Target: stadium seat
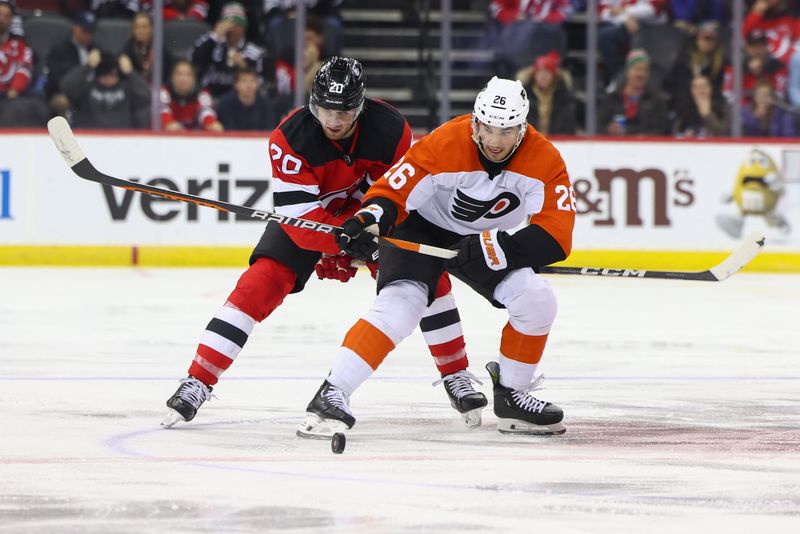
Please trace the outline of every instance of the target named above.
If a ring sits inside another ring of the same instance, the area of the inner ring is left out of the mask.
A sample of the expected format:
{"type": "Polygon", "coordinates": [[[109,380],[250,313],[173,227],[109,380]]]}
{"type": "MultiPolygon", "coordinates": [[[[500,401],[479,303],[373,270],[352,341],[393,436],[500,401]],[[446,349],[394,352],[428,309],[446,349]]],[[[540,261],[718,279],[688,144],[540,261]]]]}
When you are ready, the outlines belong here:
{"type": "Polygon", "coordinates": [[[53,46],[67,40],[71,34],[72,28],[72,22],[68,19],[59,15],[47,14],[25,18],[23,22],[23,26],[25,34],[24,40],[34,51],[38,62],[44,63],[49,53],[53,46]]]}
{"type": "Polygon", "coordinates": [[[198,38],[212,29],[205,22],[193,20],[175,20],[164,23],[164,48],[173,59],[189,59],[191,55],[194,45],[198,38]]]}
{"type": "Polygon", "coordinates": [[[120,53],[131,37],[132,33],[132,24],[130,20],[126,19],[98,18],[97,28],[94,39],[97,46],[102,50],[116,55],[120,53]]]}
{"type": "MultiPolygon", "coordinates": [[[[286,20],[280,24],[271,32],[265,36],[265,46],[270,57],[277,58],[293,58],[295,38],[295,20],[286,20]]],[[[336,39],[336,28],[327,21],[323,21],[323,32],[322,57],[329,57],[334,56],[336,39]]]]}
{"type": "Polygon", "coordinates": [[[685,49],[688,37],[683,31],[670,25],[659,25],[657,26],[646,26],[633,36],[631,48],[642,48],[647,51],[651,59],[651,75],[653,86],[660,87],[665,77],[673,68],[680,55],[685,49]]]}

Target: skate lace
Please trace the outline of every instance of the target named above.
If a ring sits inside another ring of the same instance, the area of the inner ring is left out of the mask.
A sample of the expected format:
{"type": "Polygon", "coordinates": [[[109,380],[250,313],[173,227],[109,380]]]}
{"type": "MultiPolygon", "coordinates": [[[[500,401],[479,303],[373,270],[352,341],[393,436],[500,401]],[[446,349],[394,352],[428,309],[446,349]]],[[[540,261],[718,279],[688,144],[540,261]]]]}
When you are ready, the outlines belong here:
{"type": "Polygon", "coordinates": [[[204,402],[211,397],[216,398],[201,381],[191,377],[181,379],[182,385],[178,394],[180,398],[192,404],[196,409],[204,402]]]}
{"type": "Polygon", "coordinates": [[[474,375],[466,370],[462,370],[455,373],[448,375],[437,380],[432,383],[433,388],[434,387],[444,382],[446,388],[458,399],[460,399],[465,396],[476,392],[472,385],[473,381],[479,384],[484,384],[474,375]]]}
{"type": "Polygon", "coordinates": [[[331,385],[322,395],[328,404],[342,410],[351,415],[352,414],[348,405],[349,397],[343,390],[331,385]]]}
{"type": "Polygon", "coordinates": [[[529,386],[518,390],[513,390],[512,397],[519,407],[524,410],[536,413],[541,413],[547,404],[547,402],[540,400],[528,393],[543,389],[541,385],[544,380],[544,375],[538,375],[529,386]]]}

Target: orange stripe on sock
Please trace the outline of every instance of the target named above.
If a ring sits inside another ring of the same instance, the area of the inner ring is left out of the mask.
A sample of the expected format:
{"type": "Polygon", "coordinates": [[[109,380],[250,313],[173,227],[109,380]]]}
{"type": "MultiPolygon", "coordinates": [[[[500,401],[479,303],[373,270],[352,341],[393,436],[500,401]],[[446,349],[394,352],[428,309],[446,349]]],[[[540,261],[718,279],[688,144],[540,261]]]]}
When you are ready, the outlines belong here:
{"type": "Polygon", "coordinates": [[[535,364],[539,362],[544,351],[548,335],[547,334],[535,336],[523,334],[517,331],[508,322],[502,333],[500,351],[502,355],[508,358],[522,363],[535,364]]]}
{"type": "Polygon", "coordinates": [[[378,367],[395,345],[383,332],[365,320],[360,319],[348,332],[343,342],[343,346],[352,350],[374,369],[378,367]]]}

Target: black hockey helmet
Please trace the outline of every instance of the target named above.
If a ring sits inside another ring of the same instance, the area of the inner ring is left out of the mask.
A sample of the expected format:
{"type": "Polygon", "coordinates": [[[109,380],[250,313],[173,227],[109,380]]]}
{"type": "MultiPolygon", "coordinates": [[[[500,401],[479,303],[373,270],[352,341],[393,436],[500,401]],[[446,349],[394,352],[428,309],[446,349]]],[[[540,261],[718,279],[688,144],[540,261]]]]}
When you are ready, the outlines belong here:
{"type": "Polygon", "coordinates": [[[315,75],[313,82],[310,99],[310,104],[313,113],[315,107],[326,109],[342,111],[357,110],[356,116],[359,115],[365,99],[365,78],[360,61],[350,58],[335,56],[326,61],[315,75]]]}

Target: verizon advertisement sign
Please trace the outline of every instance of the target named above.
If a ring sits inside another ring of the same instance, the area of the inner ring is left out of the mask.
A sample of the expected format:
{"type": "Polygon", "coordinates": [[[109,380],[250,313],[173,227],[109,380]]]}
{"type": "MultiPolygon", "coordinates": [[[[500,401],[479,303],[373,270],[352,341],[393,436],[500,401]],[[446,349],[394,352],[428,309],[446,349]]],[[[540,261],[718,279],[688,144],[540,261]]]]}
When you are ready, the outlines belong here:
{"type": "MultiPolygon", "coordinates": [[[[772,251],[800,252],[800,148],[790,144],[770,143],[609,142],[561,141],[556,143],[567,163],[574,189],[578,215],[574,241],[574,249],[653,250],[730,250],[740,237],[757,228],[766,232],[772,251]]],[[[79,179],[66,166],[46,135],[0,135],[0,245],[137,245],[252,246],[263,229],[264,221],[238,219],[235,215],[180,202],[102,186],[79,179]]],[[[237,138],[121,136],[99,136],[77,133],[82,146],[99,170],[121,178],[270,211],[273,207],[267,138],[237,138]]]]}

